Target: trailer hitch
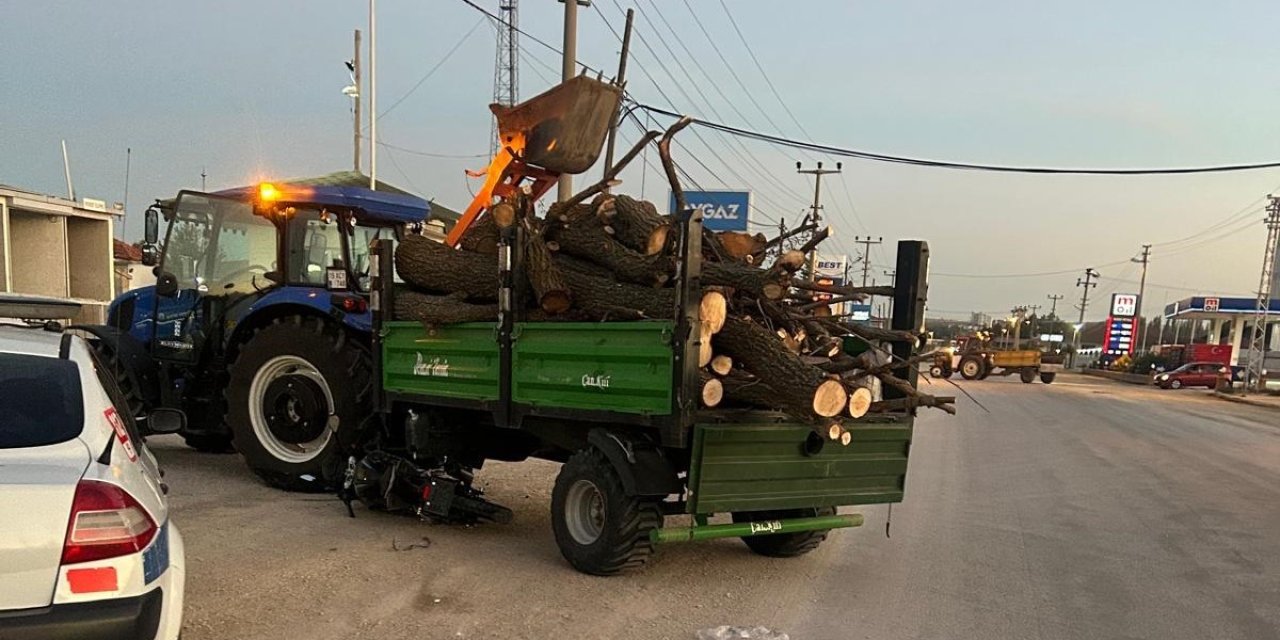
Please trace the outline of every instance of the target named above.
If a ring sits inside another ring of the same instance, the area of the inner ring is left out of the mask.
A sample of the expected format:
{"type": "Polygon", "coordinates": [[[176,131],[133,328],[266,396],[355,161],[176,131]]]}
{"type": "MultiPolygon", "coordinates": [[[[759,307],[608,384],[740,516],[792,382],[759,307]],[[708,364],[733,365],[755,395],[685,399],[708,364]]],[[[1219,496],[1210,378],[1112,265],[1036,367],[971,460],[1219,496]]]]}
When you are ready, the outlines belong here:
{"type": "Polygon", "coordinates": [[[433,522],[459,524],[472,524],[481,522],[510,523],[513,517],[511,510],[485,499],[482,491],[474,487],[470,472],[463,468],[449,469],[445,467],[423,468],[407,458],[380,450],[374,450],[360,458],[350,457],[339,496],[346,505],[350,516],[354,517],[353,502],[358,501],[370,509],[415,516],[433,522]]]}

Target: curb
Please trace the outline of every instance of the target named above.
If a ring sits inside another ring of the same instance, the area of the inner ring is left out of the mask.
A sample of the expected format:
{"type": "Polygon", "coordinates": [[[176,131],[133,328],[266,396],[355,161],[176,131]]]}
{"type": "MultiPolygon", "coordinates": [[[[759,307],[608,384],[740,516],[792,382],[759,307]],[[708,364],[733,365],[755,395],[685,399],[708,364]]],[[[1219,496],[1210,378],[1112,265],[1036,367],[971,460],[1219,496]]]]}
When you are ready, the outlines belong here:
{"type": "Polygon", "coordinates": [[[1140,374],[1132,374],[1108,371],[1101,371],[1093,369],[1084,369],[1077,372],[1084,375],[1101,378],[1128,384],[1152,386],[1152,381],[1151,377],[1140,374]]]}
{"type": "Polygon", "coordinates": [[[1216,391],[1211,394],[1220,399],[1232,402],[1277,410],[1280,410],[1280,403],[1255,400],[1245,397],[1241,397],[1230,394],[1226,394],[1216,391]]]}

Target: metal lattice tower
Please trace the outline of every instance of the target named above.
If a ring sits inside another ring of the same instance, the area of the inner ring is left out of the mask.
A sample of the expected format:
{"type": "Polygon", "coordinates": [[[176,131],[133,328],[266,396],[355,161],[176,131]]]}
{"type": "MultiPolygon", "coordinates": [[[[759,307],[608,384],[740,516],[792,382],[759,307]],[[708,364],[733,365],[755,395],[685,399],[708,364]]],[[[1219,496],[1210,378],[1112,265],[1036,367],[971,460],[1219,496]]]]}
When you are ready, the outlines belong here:
{"type": "Polygon", "coordinates": [[[1259,287],[1247,364],[1246,387],[1258,384],[1263,378],[1263,371],[1265,367],[1267,323],[1273,291],[1278,244],[1280,244],[1280,196],[1268,196],[1270,203],[1267,208],[1268,215],[1265,222],[1268,230],[1267,240],[1259,287]]]}
{"type": "MultiPolygon", "coordinates": [[[[500,0],[497,13],[506,23],[496,23],[496,43],[493,102],[509,106],[517,103],[519,90],[518,73],[518,0],[500,0]]],[[[498,134],[496,117],[491,122],[490,146],[492,155],[498,151],[498,134]]]]}

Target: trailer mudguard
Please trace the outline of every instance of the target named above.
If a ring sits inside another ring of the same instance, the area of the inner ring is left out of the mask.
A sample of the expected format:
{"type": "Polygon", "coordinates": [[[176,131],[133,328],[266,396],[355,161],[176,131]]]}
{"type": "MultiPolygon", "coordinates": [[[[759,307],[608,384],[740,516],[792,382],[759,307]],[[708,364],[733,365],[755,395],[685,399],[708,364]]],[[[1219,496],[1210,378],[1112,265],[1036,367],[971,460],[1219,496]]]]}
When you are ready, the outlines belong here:
{"type": "Polygon", "coordinates": [[[587,440],[589,444],[602,452],[618,473],[627,496],[661,497],[682,492],[683,487],[675,469],[656,446],[646,441],[638,441],[623,434],[601,428],[590,430],[587,440]]]}

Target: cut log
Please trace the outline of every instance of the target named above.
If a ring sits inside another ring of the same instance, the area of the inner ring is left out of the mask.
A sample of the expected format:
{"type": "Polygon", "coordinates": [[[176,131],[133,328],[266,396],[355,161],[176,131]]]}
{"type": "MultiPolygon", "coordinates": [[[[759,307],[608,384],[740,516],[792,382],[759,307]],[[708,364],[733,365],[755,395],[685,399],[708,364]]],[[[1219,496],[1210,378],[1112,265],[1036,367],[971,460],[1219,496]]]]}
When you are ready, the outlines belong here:
{"type": "Polygon", "coordinates": [[[483,215],[474,222],[466,231],[459,240],[459,248],[468,251],[489,255],[497,255],[500,236],[500,231],[491,215],[483,215]]]}
{"type": "Polygon", "coordinates": [[[629,248],[607,233],[607,226],[602,224],[595,216],[585,216],[576,211],[569,212],[567,220],[557,221],[547,227],[547,238],[557,243],[560,253],[570,255],[596,263],[606,268],[621,281],[653,286],[665,284],[673,275],[675,267],[673,258],[659,255],[647,256],[629,248]]]}
{"type": "Polygon", "coordinates": [[[782,253],[775,262],[774,266],[790,273],[794,273],[803,267],[806,262],[806,257],[804,253],[796,250],[790,250],[782,253]]]}
{"type": "Polygon", "coordinates": [[[763,234],[752,234],[734,231],[723,231],[716,233],[721,245],[724,249],[726,258],[740,261],[751,262],[750,258],[756,253],[764,250],[767,240],[763,234]]]}
{"type": "Polygon", "coordinates": [[[840,441],[842,446],[847,446],[851,443],[852,439],[852,434],[846,430],[845,432],[841,434],[840,441]]]}
{"type": "Polygon", "coordinates": [[[430,325],[485,321],[494,321],[498,314],[498,304],[478,304],[468,303],[453,295],[445,296],[431,295],[407,289],[397,291],[394,300],[393,316],[398,320],[415,320],[430,325]]]}
{"type": "Polygon", "coordinates": [[[675,291],[669,288],[661,289],[617,282],[608,278],[573,269],[561,269],[561,274],[573,295],[576,306],[587,311],[602,312],[618,309],[631,309],[648,318],[669,319],[673,317],[675,302],[675,291]]]}
{"type": "Polygon", "coordinates": [[[548,313],[553,315],[567,311],[571,307],[572,295],[542,236],[534,230],[528,218],[520,221],[525,231],[525,269],[528,280],[535,294],[539,307],[548,313]]]}
{"type": "Polygon", "coordinates": [[[724,396],[724,392],[723,385],[720,379],[713,376],[705,371],[700,371],[700,398],[703,406],[710,408],[718,406],[721,402],[724,396]]]}
{"type": "Polygon", "coordinates": [[[731,357],[726,355],[721,354],[713,357],[709,365],[711,371],[720,376],[727,376],[733,369],[733,361],[731,357]]]}
{"type": "Polygon", "coordinates": [[[821,371],[804,363],[799,356],[789,351],[764,327],[749,319],[730,316],[720,331],[713,338],[717,351],[727,354],[779,394],[777,403],[804,418],[814,414],[824,417],[832,417],[844,411],[848,400],[846,391],[839,381],[830,379],[821,371]]]}
{"type": "Polygon", "coordinates": [[[842,426],[838,423],[832,423],[827,430],[827,435],[829,439],[834,441],[840,439],[844,433],[846,433],[842,426]]]}
{"type": "Polygon", "coordinates": [[[398,274],[409,284],[429,292],[444,293],[459,293],[471,300],[496,300],[500,287],[497,262],[492,256],[458,250],[419,235],[409,235],[396,247],[394,259],[398,274]]]}
{"type": "Polygon", "coordinates": [[[704,321],[699,324],[700,329],[699,340],[699,352],[698,367],[707,367],[713,359],[712,337],[714,333],[709,323],[704,321]]]}
{"type": "Polygon", "coordinates": [[[772,270],[762,269],[739,263],[703,262],[702,280],[704,284],[732,287],[736,290],[754,297],[762,297],[769,300],[780,300],[785,294],[790,277],[772,270]]]}
{"type": "Polygon", "coordinates": [[[702,322],[708,323],[712,334],[720,331],[726,319],[728,307],[727,300],[722,292],[715,290],[707,290],[703,295],[700,302],[699,317],[702,322]]]}
{"type": "Polygon", "coordinates": [[[501,202],[491,207],[489,214],[492,218],[497,227],[505,229],[511,226],[516,221],[516,208],[511,204],[507,202],[501,202]]]}
{"type": "Polygon", "coordinates": [[[725,397],[733,402],[761,408],[774,409],[779,409],[783,406],[777,394],[758,378],[740,370],[733,370],[727,375],[722,378],[725,397]]]}
{"type": "Polygon", "coordinates": [[[650,233],[644,253],[647,255],[657,255],[664,252],[672,235],[672,228],[670,224],[663,224],[653,229],[650,233]]]}
{"type": "Polygon", "coordinates": [[[859,418],[865,415],[869,410],[874,399],[872,391],[868,386],[856,385],[850,388],[848,392],[849,398],[847,409],[847,414],[852,418],[859,418]]]}
{"type": "Polygon", "coordinates": [[[614,199],[614,213],[609,222],[614,231],[613,237],[626,247],[644,255],[652,255],[658,252],[650,253],[651,248],[650,239],[656,228],[667,225],[665,218],[658,213],[656,208],[651,202],[640,200],[624,195],[617,195],[614,199]]]}

